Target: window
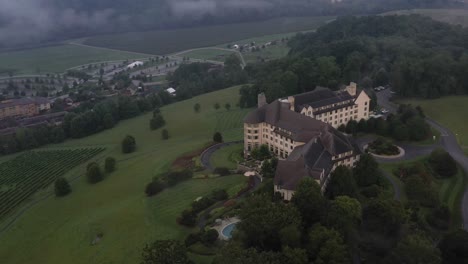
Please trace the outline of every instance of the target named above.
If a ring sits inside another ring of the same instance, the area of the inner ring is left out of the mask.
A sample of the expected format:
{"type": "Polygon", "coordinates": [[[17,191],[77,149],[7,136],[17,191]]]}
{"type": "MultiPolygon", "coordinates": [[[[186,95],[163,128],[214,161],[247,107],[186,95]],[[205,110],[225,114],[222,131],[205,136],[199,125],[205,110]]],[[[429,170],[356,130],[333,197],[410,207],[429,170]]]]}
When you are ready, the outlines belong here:
{"type": "Polygon", "coordinates": [[[367,107],[366,108],[365,106],[364,111],[367,111],[367,107]]]}
{"type": "Polygon", "coordinates": [[[246,132],[251,133],[251,130],[250,129],[246,132]]]}
{"type": "Polygon", "coordinates": [[[368,104],[367,100],[365,103],[366,107],[368,104]]]}

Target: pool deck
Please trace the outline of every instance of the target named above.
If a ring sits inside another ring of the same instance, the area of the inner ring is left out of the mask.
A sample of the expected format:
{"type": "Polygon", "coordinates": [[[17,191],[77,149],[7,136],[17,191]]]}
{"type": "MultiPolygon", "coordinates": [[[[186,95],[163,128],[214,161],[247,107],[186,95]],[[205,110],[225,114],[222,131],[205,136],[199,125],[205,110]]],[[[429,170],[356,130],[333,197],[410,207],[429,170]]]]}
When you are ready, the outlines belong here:
{"type": "Polygon", "coordinates": [[[213,227],[217,232],[218,230],[219,238],[219,239],[224,240],[229,240],[229,238],[225,236],[222,232],[223,229],[227,226],[231,224],[240,222],[240,219],[237,217],[233,217],[231,218],[225,219],[224,218],[220,224],[213,227]]]}

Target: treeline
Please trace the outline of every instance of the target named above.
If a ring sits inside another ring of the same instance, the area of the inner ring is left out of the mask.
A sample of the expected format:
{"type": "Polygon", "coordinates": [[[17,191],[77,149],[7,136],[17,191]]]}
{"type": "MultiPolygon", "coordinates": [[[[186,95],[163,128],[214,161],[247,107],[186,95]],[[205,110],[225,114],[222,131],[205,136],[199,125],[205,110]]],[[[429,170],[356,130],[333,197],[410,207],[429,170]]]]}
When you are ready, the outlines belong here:
{"type": "Polygon", "coordinates": [[[430,18],[418,15],[407,16],[377,16],[347,17],[341,18],[320,28],[317,32],[306,34],[300,34],[290,41],[291,50],[290,57],[306,57],[315,60],[326,55],[331,60],[330,64],[338,68],[341,74],[335,75],[343,82],[355,81],[365,88],[391,84],[394,90],[403,96],[414,96],[432,98],[450,94],[460,94],[468,92],[468,78],[464,71],[468,66],[468,29],[433,20],[430,18]]]}
{"type": "Polygon", "coordinates": [[[19,129],[12,135],[0,136],[0,155],[10,154],[25,150],[31,149],[51,143],[59,143],[68,138],[81,138],[113,127],[121,120],[131,118],[143,113],[170,103],[174,100],[170,95],[165,92],[160,92],[151,95],[145,98],[121,97],[107,99],[95,104],[90,103],[87,107],[82,107],[75,110],[77,112],[71,112],[66,115],[61,125],[57,126],[41,126],[33,128],[23,128],[19,129]]]}
{"type": "Polygon", "coordinates": [[[425,115],[420,107],[415,108],[410,105],[400,105],[397,113],[388,115],[387,119],[379,118],[371,118],[367,120],[362,119],[358,122],[354,120],[349,121],[347,125],[341,125],[338,129],[339,131],[354,135],[359,132],[364,133],[374,133],[381,136],[390,137],[398,141],[419,141],[427,139],[431,134],[430,126],[424,121],[425,115]]]}
{"type": "Polygon", "coordinates": [[[379,86],[391,85],[393,90],[402,96],[433,98],[445,95],[468,93],[468,75],[464,74],[468,66],[468,29],[435,21],[427,17],[416,15],[408,16],[379,16],[343,17],[320,28],[315,32],[297,35],[288,42],[291,50],[289,55],[285,58],[262,64],[249,65],[245,68],[254,84],[241,90],[240,106],[245,107],[255,106],[258,92],[264,92],[269,101],[285,96],[312,90],[319,85],[337,90],[343,84],[347,84],[352,81],[358,83],[359,87],[366,89],[374,100],[376,98],[371,88],[379,86]]]}
{"type": "Polygon", "coordinates": [[[247,82],[248,78],[247,74],[242,70],[240,58],[234,54],[226,58],[224,66],[207,63],[197,63],[183,64],[173,73],[168,75],[167,78],[171,86],[175,87],[177,91],[177,98],[182,100],[190,98],[197,95],[218,90],[247,82]]]}

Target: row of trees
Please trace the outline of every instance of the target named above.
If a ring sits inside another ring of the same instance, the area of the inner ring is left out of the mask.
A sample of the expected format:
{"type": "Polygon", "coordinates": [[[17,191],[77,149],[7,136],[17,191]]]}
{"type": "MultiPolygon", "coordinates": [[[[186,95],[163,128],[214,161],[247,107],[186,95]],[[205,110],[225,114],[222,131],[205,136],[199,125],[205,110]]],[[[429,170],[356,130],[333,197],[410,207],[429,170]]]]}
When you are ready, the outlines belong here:
{"type": "Polygon", "coordinates": [[[425,117],[420,107],[415,108],[410,105],[400,105],[397,114],[391,114],[387,116],[387,119],[379,118],[371,118],[367,120],[362,119],[358,122],[354,120],[349,121],[347,125],[341,125],[338,129],[340,131],[355,135],[359,132],[366,133],[374,133],[383,136],[390,137],[398,141],[420,141],[428,138],[431,134],[430,126],[425,122],[424,117],[425,117]]]}
{"type": "Polygon", "coordinates": [[[187,99],[197,95],[218,90],[247,82],[248,78],[246,74],[242,69],[239,57],[235,54],[234,54],[227,57],[224,63],[224,67],[215,65],[210,63],[193,63],[181,65],[173,74],[169,74],[167,78],[171,86],[177,87],[177,99],[187,99]]]}
{"type": "Polygon", "coordinates": [[[32,128],[22,128],[17,130],[15,134],[3,136],[0,136],[0,155],[13,153],[42,146],[51,143],[60,143],[69,138],[81,138],[113,127],[121,120],[131,118],[174,101],[166,92],[161,92],[145,98],[137,98],[123,97],[107,99],[96,103],[87,102],[83,104],[78,108],[66,115],[61,125],[57,126],[47,126],[45,125],[32,128]]]}

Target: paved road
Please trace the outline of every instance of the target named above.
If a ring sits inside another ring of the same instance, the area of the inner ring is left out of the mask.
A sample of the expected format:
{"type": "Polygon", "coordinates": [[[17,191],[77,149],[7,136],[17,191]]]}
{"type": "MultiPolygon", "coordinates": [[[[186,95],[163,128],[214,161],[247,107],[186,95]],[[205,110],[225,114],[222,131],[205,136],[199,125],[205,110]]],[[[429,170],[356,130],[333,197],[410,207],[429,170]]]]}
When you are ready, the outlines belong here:
{"type": "MultiPolygon", "coordinates": [[[[438,146],[443,148],[457,161],[468,175],[468,157],[464,154],[463,150],[458,143],[456,136],[448,129],[441,125],[431,118],[427,117],[426,120],[432,127],[440,132],[441,136],[438,146]]],[[[377,94],[379,104],[383,106],[392,112],[395,112],[397,109],[396,105],[389,100],[392,95],[388,89],[378,93],[377,94]]],[[[462,206],[463,228],[468,231],[468,186],[464,193],[461,206],[462,206]]]]}

